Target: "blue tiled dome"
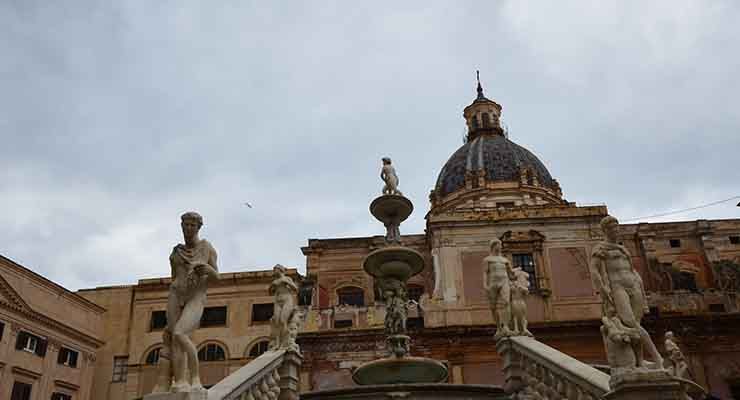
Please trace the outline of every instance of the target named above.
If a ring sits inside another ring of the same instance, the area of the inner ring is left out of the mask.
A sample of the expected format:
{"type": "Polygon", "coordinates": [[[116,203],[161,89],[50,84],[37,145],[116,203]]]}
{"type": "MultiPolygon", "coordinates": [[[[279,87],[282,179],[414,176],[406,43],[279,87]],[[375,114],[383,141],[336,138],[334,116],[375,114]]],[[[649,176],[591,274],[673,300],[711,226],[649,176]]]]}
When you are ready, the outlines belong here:
{"type": "Polygon", "coordinates": [[[444,196],[464,187],[466,172],[471,171],[484,170],[487,181],[519,181],[523,169],[529,168],[535,175],[540,185],[553,189],[558,187],[545,166],[534,154],[499,134],[492,135],[481,135],[467,142],[454,153],[443,167],[438,177],[435,189],[439,195],[444,196]]]}

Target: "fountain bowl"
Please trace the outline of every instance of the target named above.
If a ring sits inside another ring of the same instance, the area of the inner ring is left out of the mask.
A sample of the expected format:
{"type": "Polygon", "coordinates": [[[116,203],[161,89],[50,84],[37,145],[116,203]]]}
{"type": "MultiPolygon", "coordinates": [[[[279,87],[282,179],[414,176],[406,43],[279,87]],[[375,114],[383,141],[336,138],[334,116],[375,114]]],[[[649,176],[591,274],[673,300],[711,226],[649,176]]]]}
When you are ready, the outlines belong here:
{"type": "Polygon", "coordinates": [[[429,358],[405,356],[407,357],[389,357],[371,361],[362,365],[355,370],[352,375],[354,382],[360,385],[376,385],[393,384],[416,383],[438,383],[447,379],[448,373],[447,369],[443,363],[429,358]]]}
{"type": "Polygon", "coordinates": [[[419,252],[409,248],[398,246],[390,246],[375,250],[366,256],[363,262],[363,269],[369,274],[375,278],[395,278],[405,283],[410,277],[419,274],[424,268],[425,262],[423,256],[419,252]]]}
{"type": "Polygon", "coordinates": [[[375,218],[387,225],[392,223],[399,224],[407,219],[413,211],[413,205],[411,201],[405,197],[400,195],[382,195],[373,200],[370,206],[370,212],[375,218]]]}

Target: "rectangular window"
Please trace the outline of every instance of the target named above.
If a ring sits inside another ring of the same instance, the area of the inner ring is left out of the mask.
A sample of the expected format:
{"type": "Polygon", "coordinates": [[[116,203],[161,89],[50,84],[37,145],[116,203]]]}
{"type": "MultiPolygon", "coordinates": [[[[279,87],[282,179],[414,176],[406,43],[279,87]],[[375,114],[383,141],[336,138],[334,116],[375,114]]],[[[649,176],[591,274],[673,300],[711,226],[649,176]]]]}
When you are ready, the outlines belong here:
{"type": "Polygon", "coordinates": [[[47,348],[47,341],[40,337],[24,331],[19,331],[17,338],[16,345],[16,350],[21,350],[36,354],[41,357],[45,356],[47,348]]]}
{"type": "Polygon", "coordinates": [[[202,315],[201,320],[200,326],[203,327],[222,326],[226,326],[227,316],[227,306],[220,306],[218,307],[206,307],[202,315]]]}
{"type": "Polygon", "coordinates": [[[512,254],[513,268],[520,268],[529,274],[530,287],[530,291],[536,290],[538,288],[535,265],[533,255],[531,253],[527,253],[523,254],[512,254]]]}
{"type": "Polygon", "coordinates": [[[735,245],[736,245],[740,244],[740,236],[729,236],[729,238],[730,244],[735,245]]]}
{"type": "Polygon", "coordinates": [[[0,322],[0,339],[1,341],[3,336],[5,324],[2,322],[0,322]]]}
{"type": "Polygon", "coordinates": [[[57,392],[54,392],[51,397],[51,400],[72,400],[72,399],[71,395],[57,392]]]}
{"type": "Polygon", "coordinates": [[[150,326],[150,331],[162,330],[166,327],[167,323],[166,311],[162,310],[153,311],[151,315],[150,326]]]}
{"type": "Polygon", "coordinates": [[[265,303],[261,304],[252,304],[252,322],[262,322],[269,321],[273,315],[274,311],[274,307],[273,303],[265,303]]]}
{"type": "Polygon", "coordinates": [[[12,389],[11,400],[30,400],[32,386],[26,383],[15,381],[12,389]]]}
{"type": "Polygon", "coordinates": [[[113,367],[112,382],[126,382],[127,378],[128,360],[129,359],[126,355],[121,357],[114,357],[113,363],[113,367]]]}
{"type": "Polygon", "coordinates": [[[58,364],[60,364],[75,368],[77,367],[77,362],[79,353],[76,351],[65,347],[61,347],[58,356],[58,364]]]}
{"type": "Polygon", "coordinates": [[[336,320],[334,323],[334,328],[336,329],[347,328],[351,328],[353,325],[353,321],[351,320],[336,320]]]}
{"type": "Polygon", "coordinates": [[[515,207],[515,203],[513,202],[497,202],[496,205],[497,208],[513,208],[515,207]]]}
{"type": "Polygon", "coordinates": [[[681,240],[679,239],[670,239],[669,242],[671,248],[680,248],[681,246],[681,240]]]}

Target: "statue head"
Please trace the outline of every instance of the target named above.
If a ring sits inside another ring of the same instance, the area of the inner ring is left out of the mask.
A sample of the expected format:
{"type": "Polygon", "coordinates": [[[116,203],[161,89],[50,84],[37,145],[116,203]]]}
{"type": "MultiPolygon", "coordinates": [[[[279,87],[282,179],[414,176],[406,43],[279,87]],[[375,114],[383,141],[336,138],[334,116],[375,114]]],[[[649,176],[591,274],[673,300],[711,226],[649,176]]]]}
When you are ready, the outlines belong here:
{"type": "Polygon", "coordinates": [[[616,240],[618,233],[619,222],[615,217],[611,216],[606,216],[601,220],[600,225],[602,230],[607,238],[611,240],[616,240]]]}
{"type": "Polygon", "coordinates": [[[273,269],[273,273],[274,277],[278,278],[284,276],[287,272],[287,268],[279,264],[276,264],[273,269]]]}
{"type": "Polygon", "coordinates": [[[496,255],[500,255],[501,253],[502,242],[497,238],[493,238],[489,243],[489,246],[491,254],[496,255]]]}
{"type": "Polygon", "coordinates": [[[197,237],[198,232],[203,224],[203,220],[202,216],[198,213],[193,211],[189,211],[181,215],[181,225],[184,235],[186,239],[191,239],[197,237]]]}
{"type": "Polygon", "coordinates": [[[383,164],[386,165],[390,165],[392,162],[390,158],[388,157],[383,157],[382,160],[383,164]]]}

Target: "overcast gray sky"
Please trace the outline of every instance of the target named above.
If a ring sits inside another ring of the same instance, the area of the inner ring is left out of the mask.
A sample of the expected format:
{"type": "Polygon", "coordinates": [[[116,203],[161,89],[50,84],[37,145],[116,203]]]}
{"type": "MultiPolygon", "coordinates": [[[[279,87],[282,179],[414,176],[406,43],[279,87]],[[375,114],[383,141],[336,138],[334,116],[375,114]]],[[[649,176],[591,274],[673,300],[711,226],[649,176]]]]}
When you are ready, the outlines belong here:
{"type": "MultiPolygon", "coordinates": [[[[381,235],[384,229],[366,210],[382,186],[378,176],[381,156],[392,156],[399,172],[402,190],[415,203],[415,214],[401,227],[404,233],[422,233],[429,192],[444,162],[462,143],[462,109],[475,98],[475,69],[480,69],[487,96],[502,104],[511,139],[533,151],[561,183],[566,199],[580,203],[606,203],[614,216],[627,218],[684,208],[739,195],[740,94],[740,1],[504,2],[422,1],[418,2],[114,1],[61,1],[3,0],[0,5],[0,253],[71,289],[134,282],[140,278],[167,275],[170,248],[181,239],[178,215],[191,208],[202,213],[206,222],[201,232],[219,251],[221,271],[266,269],[277,263],[304,268],[305,262],[299,248],[311,238],[381,235]]],[[[740,217],[734,202],[653,221],[740,217]]]]}

